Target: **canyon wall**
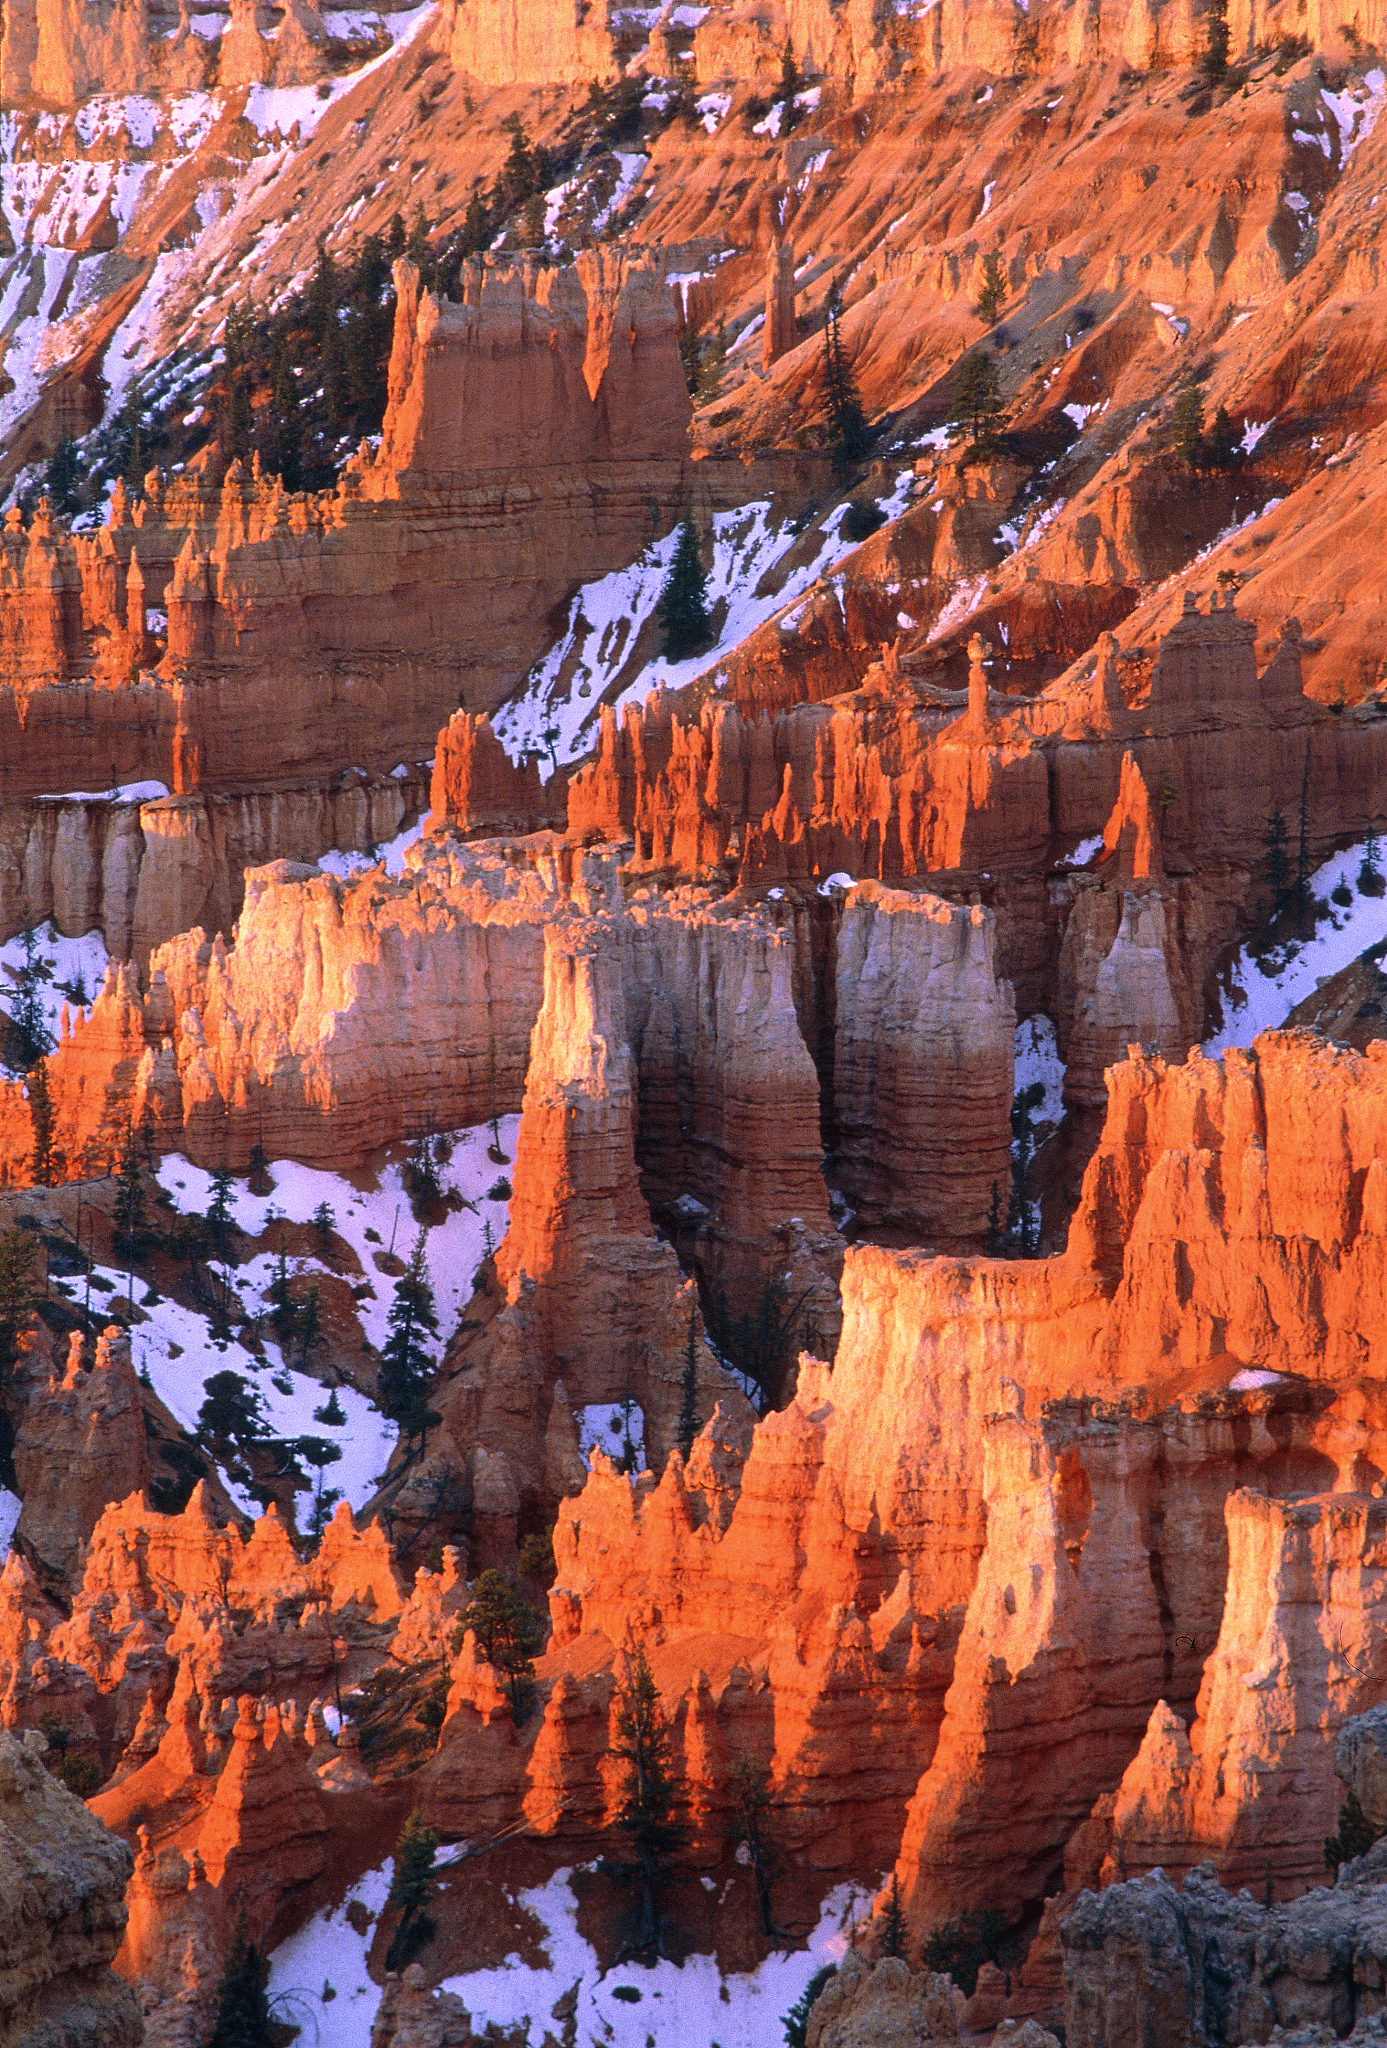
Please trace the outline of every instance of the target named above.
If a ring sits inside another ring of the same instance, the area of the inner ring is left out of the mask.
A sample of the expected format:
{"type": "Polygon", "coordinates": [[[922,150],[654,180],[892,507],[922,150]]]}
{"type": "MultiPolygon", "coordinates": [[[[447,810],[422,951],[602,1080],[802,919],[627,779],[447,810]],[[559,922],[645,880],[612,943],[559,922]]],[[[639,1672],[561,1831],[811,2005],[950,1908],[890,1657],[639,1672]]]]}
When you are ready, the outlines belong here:
{"type": "Polygon", "coordinates": [[[396,326],[381,450],[354,456],[335,491],[303,496],[234,462],[223,477],[207,456],[166,487],[153,472],[134,503],[119,488],[106,525],[92,536],[64,532],[43,503],[27,527],[13,507],[0,540],[0,752],[7,798],[156,777],[177,793],[285,788],[351,765],[380,774],[431,753],[439,724],[460,700],[487,710],[526,673],[545,646],[544,616],[575,584],[629,560],[649,537],[652,499],[668,524],[683,501],[689,404],[679,360],[673,304],[658,265],[594,249],[569,269],[479,259],[466,268],[461,306],[420,292],[412,265],[398,266],[396,326]],[[294,718],[285,718],[285,664],[295,675],[294,718]]]}

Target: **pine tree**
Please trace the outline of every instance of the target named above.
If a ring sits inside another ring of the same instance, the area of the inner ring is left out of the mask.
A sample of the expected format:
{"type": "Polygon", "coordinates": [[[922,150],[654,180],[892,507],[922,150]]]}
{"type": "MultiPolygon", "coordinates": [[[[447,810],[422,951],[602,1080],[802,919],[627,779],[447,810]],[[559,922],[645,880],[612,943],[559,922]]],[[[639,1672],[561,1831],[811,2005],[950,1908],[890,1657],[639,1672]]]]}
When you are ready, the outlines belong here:
{"type": "Polygon", "coordinates": [[[424,1824],[418,1808],[414,1809],[404,1824],[395,1847],[391,1885],[386,1904],[401,1909],[402,1919],[385,1958],[387,1970],[402,1970],[417,1951],[434,1933],[434,1923],[426,1909],[434,1893],[434,1873],[438,1836],[424,1824]]]}
{"type": "Polygon", "coordinates": [[[225,1261],[230,1232],[233,1226],[232,1200],[235,1178],[229,1167],[224,1162],[220,1167],[213,1170],[210,1177],[213,1196],[207,1212],[207,1221],[216,1255],[225,1261]]]}
{"type": "Polygon", "coordinates": [[[286,340],[281,336],[277,341],[272,361],[271,395],[267,413],[265,464],[270,473],[279,475],[286,490],[297,493],[303,486],[303,426],[298,387],[286,340]]]}
{"type": "Polygon", "coordinates": [[[481,254],[487,248],[491,235],[489,214],[480,190],[474,190],[469,201],[464,220],[462,235],[462,251],[465,257],[470,258],[481,254]]]}
{"type": "Polygon", "coordinates": [[[698,1431],[697,1405],[698,1379],[696,1308],[691,1302],[684,1364],[681,1382],[682,1396],[680,1412],[676,1429],[676,1443],[686,1464],[690,1456],[698,1431]]]}
{"type": "Polygon", "coordinates": [[[55,1048],[55,1039],[48,1027],[41,987],[52,979],[52,968],[39,956],[37,931],[29,925],[21,935],[23,960],[16,977],[16,993],[11,1012],[13,1051],[20,1071],[26,1071],[55,1048]]]}
{"type": "Polygon", "coordinates": [[[314,1410],[314,1420],[326,1426],[341,1427],[345,1425],[347,1417],[341,1405],[337,1389],[335,1385],[330,1391],[329,1399],[324,1405],[314,1410]]]}
{"type": "Polygon", "coordinates": [[[220,1453],[232,1448],[242,1451],[269,1434],[261,1413],[261,1401],[258,1393],[243,1376],[228,1368],[213,1374],[204,1384],[205,1398],[198,1411],[198,1432],[220,1453]]]}
{"type": "Polygon", "coordinates": [[[1312,913],[1313,901],[1310,885],[1311,866],[1308,809],[1309,767],[1309,751],[1307,746],[1304,764],[1298,811],[1298,832],[1294,892],[1295,907],[1298,926],[1303,930],[1312,913]]]}
{"type": "Polygon", "coordinates": [[[1191,379],[1183,385],[1176,400],[1173,416],[1174,445],[1177,454],[1192,469],[1199,465],[1203,448],[1203,400],[1201,388],[1191,379]]]}
{"type": "Polygon", "coordinates": [[[307,1532],[314,1544],[320,1541],[328,1515],[342,1497],[339,1489],[324,1490],[323,1475],[327,1466],[340,1461],[343,1455],[341,1446],[323,1438],[304,1436],[294,1442],[294,1454],[317,1471],[317,1484],[307,1532]]]}
{"type": "Polygon", "coordinates": [[[770,1778],[767,1769],[744,1752],[735,1759],[730,1781],[735,1817],[733,1825],[741,1842],[745,1845],[757,1890],[758,1912],[762,1933],[769,1937],[778,1932],[773,1923],[770,1881],[773,1847],[766,1834],[766,1818],[771,1806],[770,1778]]]}
{"type": "Polygon", "coordinates": [[[1355,1792],[1350,1789],[1347,1799],[1340,1809],[1338,1831],[1324,1840],[1325,1865],[1337,1879],[1341,1864],[1367,1854],[1377,1838],[1376,1832],[1364,1812],[1355,1792]]]}
{"type": "Polygon", "coordinates": [[[52,1186],[61,1171],[61,1156],[55,1152],[53,1141],[55,1119],[46,1058],[41,1055],[28,1078],[28,1095],[34,1143],[31,1159],[31,1171],[34,1183],[40,1186],[52,1186]]]}
{"type": "Polygon", "coordinates": [[[425,1232],[421,1227],[415,1242],[408,1269],[397,1283],[388,1319],[390,1334],[383,1349],[378,1382],[378,1399],[382,1412],[408,1435],[423,1434],[425,1413],[424,1394],[433,1371],[433,1361],[425,1341],[439,1333],[433,1291],[424,1270],[425,1232]]]}
{"type": "Polygon", "coordinates": [[[133,390],[128,396],[117,423],[120,454],[120,475],[128,491],[136,495],[142,495],[144,479],[149,466],[142,408],[137,395],[133,390]]]}
{"type": "Polygon", "coordinates": [[[33,1238],[22,1228],[14,1225],[0,1234],[0,1386],[7,1379],[15,1361],[15,1342],[19,1329],[29,1315],[37,1293],[35,1273],[38,1248],[33,1238]]]}
{"type": "Polygon", "coordinates": [[[705,600],[707,577],[700,558],[700,539],[690,511],[687,507],[680,524],[673,560],[658,601],[657,612],[663,631],[663,652],[667,659],[678,662],[700,651],[708,642],[710,626],[705,600]]]}
{"type": "Polygon", "coordinates": [[[783,110],[781,125],[781,136],[788,134],[794,125],[796,116],[795,99],[801,88],[801,78],[788,34],[781,53],[781,69],[779,97],[783,110]]]}
{"type": "Polygon", "coordinates": [[[252,335],[249,317],[240,304],[233,306],[227,318],[223,339],[222,396],[220,410],[222,448],[227,460],[249,461],[253,426],[249,374],[252,335]]]}
{"type": "MultiPolygon", "coordinates": [[[[334,260],[325,243],[319,241],[317,263],[308,289],[307,308],[309,325],[320,352],[324,348],[327,336],[337,325],[339,308],[342,301],[341,280],[334,260]]],[[[401,253],[403,249],[403,231],[401,237],[401,253]]]]}
{"type": "Polygon", "coordinates": [[[1000,253],[992,249],[983,258],[983,281],[975,310],[983,325],[990,329],[996,325],[1009,294],[1006,272],[1000,253]]]}
{"type": "Polygon", "coordinates": [[[256,1947],[251,1941],[243,1902],[238,1908],[223,1974],[218,1988],[216,2014],[208,2048],[275,2048],[266,1989],[266,1967],[256,1947]]]}
{"type": "Polygon", "coordinates": [[[1221,470],[1227,470],[1232,466],[1239,444],[1237,435],[1224,404],[1220,403],[1216,410],[1207,448],[1207,459],[1211,467],[1221,470]]]}
{"type": "Polygon", "coordinates": [[[687,389],[691,398],[697,398],[699,388],[701,364],[703,351],[698,332],[692,325],[686,324],[679,336],[679,352],[687,389]]]}
{"type": "Polygon", "coordinates": [[[668,1820],[673,1801],[669,1730],[643,1644],[636,1643],[628,1631],[618,1683],[617,1736],[610,1753],[625,1765],[615,1825],[629,1837],[635,1852],[640,1904],[637,1935],[628,1952],[651,1954],[659,1949],[657,1898],[661,1857],[678,1839],[668,1820]]]}
{"type": "Polygon", "coordinates": [[[964,358],[959,369],[954,400],[947,420],[947,429],[951,442],[968,438],[970,454],[984,457],[996,449],[1003,412],[997,367],[991,356],[975,351],[964,358]]]}
{"type": "Polygon", "coordinates": [[[1278,916],[1287,908],[1290,868],[1287,852],[1287,827],[1279,804],[1274,806],[1265,829],[1263,875],[1273,894],[1273,916],[1278,916]]]}
{"type": "Polygon", "coordinates": [[[879,1954],[884,1957],[905,1957],[907,1930],[900,1898],[898,1876],[893,1872],[885,1909],[881,1917],[879,1954]]]}
{"type": "Polygon", "coordinates": [[[1379,843],[1375,828],[1370,825],[1367,830],[1363,856],[1358,873],[1358,887],[1361,894],[1376,898],[1382,897],[1387,886],[1379,860],[1379,843]]]}
{"type": "Polygon", "coordinates": [[[321,1249],[325,1256],[329,1253],[336,1220],[334,1211],[325,1199],[318,1204],[313,1213],[312,1222],[318,1234],[321,1249]]]}
{"type": "Polygon", "coordinates": [[[65,433],[47,464],[44,488],[55,512],[62,516],[70,516],[80,509],[79,485],[81,466],[77,444],[71,435],[65,433]]]}
{"type": "Polygon", "coordinates": [[[841,292],[835,284],[829,291],[825,305],[824,342],[824,379],[835,466],[841,471],[860,459],[868,445],[868,434],[864,412],[853,374],[843,350],[840,328],[841,312],[841,292]]]}
{"type": "Polygon", "coordinates": [[[535,186],[533,159],[520,114],[514,113],[502,125],[511,135],[511,146],[499,180],[504,204],[509,209],[522,205],[535,186]]]}
{"type": "Polygon", "coordinates": [[[1221,82],[1227,73],[1230,47],[1230,34],[1227,18],[1227,0],[1209,0],[1206,18],[1206,33],[1205,48],[1201,58],[1201,69],[1205,78],[1211,85],[1221,82]]]}
{"type": "Polygon", "coordinates": [[[118,1235],[127,1247],[132,1247],[143,1230],[145,1217],[145,1199],[137,1140],[132,1121],[127,1119],[122,1144],[113,1209],[113,1217],[118,1235]]]}
{"type": "Polygon", "coordinates": [[[528,249],[539,249],[544,247],[547,239],[545,223],[546,215],[546,203],[544,194],[538,190],[529,194],[524,207],[522,233],[522,243],[528,249]]]}
{"type": "Polygon", "coordinates": [[[453,1642],[458,1648],[467,1632],[473,1633],[480,1656],[505,1678],[517,1722],[534,1676],[532,1657],[543,1637],[542,1623],[502,1571],[493,1568],[481,1573],[471,1588],[471,1599],[459,1616],[453,1642]]]}
{"type": "Polygon", "coordinates": [[[410,228],[406,249],[407,258],[422,272],[427,268],[429,257],[429,225],[421,199],[417,204],[410,228]]]}
{"type": "Polygon", "coordinates": [[[1012,1191],[1008,1219],[1009,1235],[1013,1236],[1018,1255],[1024,1258],[1033,1257],[1038,1249],[1038,1228],[1031,1209],[1030,1172],[1035,1150],[1033,1117],[1044,1098],[1044,1085],[1037,1080],[1015,1094],[1010,1117],[1012,1140],[1012,1191]]]}
{"type": "Polygon", "coordinates": [[[826,1986],[837,1975],[837,1967],[831,1963],[820,1967],[814,1974],[800,1997],[782,2017],[784,2039],[789,2048],[806,2048],[808,2021],[813,2008],[826,1986]]]}

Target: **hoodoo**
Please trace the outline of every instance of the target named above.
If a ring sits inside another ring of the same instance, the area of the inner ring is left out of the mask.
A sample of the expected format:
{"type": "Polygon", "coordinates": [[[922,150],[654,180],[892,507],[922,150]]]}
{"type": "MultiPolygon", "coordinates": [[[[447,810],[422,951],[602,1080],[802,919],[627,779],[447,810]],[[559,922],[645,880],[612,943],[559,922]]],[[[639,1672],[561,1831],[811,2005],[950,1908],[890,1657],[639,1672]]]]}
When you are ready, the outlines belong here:
{"type": "Polygon", "coordinates": [[[0,21],[0,1903],[0,2036],[26,2048],[435,2047],[1202,2048],[1376,2040],[1387,2017],[1387,1398],[1387,695],[1384,21],[1314,5],[663,5],[283,0],[10,0],[0,21]]]}

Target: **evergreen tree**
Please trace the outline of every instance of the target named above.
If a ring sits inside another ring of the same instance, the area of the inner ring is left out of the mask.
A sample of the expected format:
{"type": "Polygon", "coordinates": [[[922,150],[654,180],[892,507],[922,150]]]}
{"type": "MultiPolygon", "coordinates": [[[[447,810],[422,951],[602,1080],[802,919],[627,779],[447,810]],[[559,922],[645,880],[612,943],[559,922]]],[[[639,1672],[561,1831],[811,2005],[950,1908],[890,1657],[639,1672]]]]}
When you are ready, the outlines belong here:
{"type": "Polygon", "coordinates": [[[79,488],[81,465],[77,444],[71,435],[65,433],[47,464],[44,488],[55,512],[62,516],[70,516],[79,510],[81,502],[79,488]]]}
{"type": "Polygon", "coordinates": [[[301,1348],[301,1361],[303,1368],[307,1370],[309,1353],[312,1348],[325,1342],[322,1327],[321,1300],[319,1287],[316,1281],[311,1283],[298,1313],[298,1331],[301,1348]]]}
{"type": "Polygon", "coordinates": [[[239,1905],[223,1974],[218,1988],[216,2014],[208,2048],[274,2048],[275,2037],[272,2031],[266,1988],[266,1967],[257,1949],[250,1939],[244,1904],[239,1905]]]}
{"type": "Polygon", "coordinates": [[[1309,773],[1309,751],[1307,747],[1304,763],[1298,811],[1298,833],[1294,891],[1295,907],[1298,926],[1303,930],[1311,918],[1313,903],[1310,881],[1312,863],[1309,840],[1308,801],[1309,773]]]}
{"type": "Polygon", "coordinates": [[[502,1571],[493,1568],[481,1573],[471,1588],[471,1599],[460,1614],[453,1644],[458,1648],[467,1632],[473,1633],[479,1654],[506,1680],[516,1721],[520,1720],[522,1708],[534,1678],[533,1653],[539,1646],[543,1635],[542,1623],[502,1571]]]}
{"type": "Polygon", "coordinates": [[[341,1405],[336,1386],[331,1389],[327,1403],[314,1410],[314,1420],[326,1426],[341,1427],[345,1425],[347,1417],[341,1405]]]}
{"type": "Polygon", "coordinates": [[[0,1386],[6,1381],[15,1361],[15,1342],[19,1330],[31,1311],[37,1292],[35,1271],[38,1248],[33,1238],[19,1226],[13,1226],[0,1233],[0,1386]]]}
{"type": "Polygon", "coordinates": [[[1206,17],[1206,32],[1205,47],[1201,59],[1201,69],[1205,78],[1211,85],[1221,82],[1227,73],[1230,47],[1230,34],[1227,18],[1227,0],[1209,0],[1206,17]]]}
{"type": "Polygon", "coordinates": [[[544,194],[538,190],[530,194],[525,203],[523,217],[522,240],[524,246],[532,250],[544,247],[547,239],[545,228],[546,204],[544,194]]]}
{"type": "Polygon", "coordinates": [[[471,258],[481,254],[488,246],[491,236],[490,217],[480,190],[474,189],[467,207],[462,234],[462,251],[465,257],[471,258]]]}
{"type": "Polygon", "coordinates": [[[286,339],[282,334],[276,342],[272,363],[271,393],[266,418],[265,466],[270,473],[279,475],[287,492],[297,492],[303,487],[303,423],[297,382],[286,339]]]}
{"type": "Polygon", "coordinates": [[[318,1204],[313,1213],[312,1222],[318,1234],[321,1250],[325,1256],[329,1253],[336,1220],[334,1211],[325,1199],[318,1204]]]}
{"type": "MultiPolygon", "coordinates": [[[[336,264],[325,243],[319,241],[317,263],[308,289],[307,312],[309,325],[320,352],[325,346],[327,335],[337,324],[342,297],[341,283],[336,264]]],[[[403,252],[403,232],[401,223],[401,248],[396,253],[403,252]]]]}
{"type": "Polygon", "coordinates": [[[228,1369],[213,1374],[204,1384],[205,1397],[198,1414],[198,1431],[221,1456],[232,1448],[243,1452],[268,1434],[262,1415],[260,1395],[242,1375],[228,1369]]]}
{"type": "Polygon", "coordinates": [[[691,1302],[684,1364],[681,1380],[681,1407],[676,1430],[676,1443],[686,1464],[691,1453],[698,1431],[697,1403],[698,1393],[698,1374],[696,1308],[691,1302]]]}
{"type": "Polygon", "coordinates": [[[1033,1116],[1044,1098],[1044,1085],[1037,1081],[1016,1093],[1010,1115],[1012,1138],[1012,1189],[1008,1220],[1009,1230],[1019,1257],[1033,1257],[1038,1249],[1038,1226],[1032,1212],[1030,1175],[1035,1149],[1033,1116]]]}
{"type": "Polygon", "coordinates": [[[383,1349],[378,1382],[378,1400],[383,1413],[407,1435],[422,1434],[426,1427],[424,1393],[433,1372],[433,1362],[425,1340],[438,1335],[438,1323],[433,1292],[424,1271],[425,1230],[419,1229],[407,1271],[397,1283],[388,1319],[390,1334],[383,1349]]]}
{"type": "Polygon", "coordinates": [[[905,1957],[907,1933],[905,1919],[900,1900],[898,1876],[893,1872],[885,1909],[881,1917],[879,1954],[884,1957],[905,1957]]]}
{"type": "Polygon", "coordinates": [[[1287,852],[1287,828],[1279,804],[1274,807],[1268,820],[1264,836],[1263,876],[1273,893],[1273,916],[1278,916],[1288,907],[1290,868],[1287,852]]]}
{"type": "Polygon", "coordinates": [[[387,248],[392,261],[397,260],[406,252],[407,232],[402,214],[397,211],[392,214],[387,233],[387,248]]]}
{"type": "Polygon", "coordinates": [[[307,1532],[314,1544],[321,1540],[326,1520],[342,1495],[340,1489],[324,1490],[323,1477],[326,1467],[341,1460],[343,1453],[340,1445],[319,1437],[305,1436],[294,1441],[294,1453],[317,1472],[317,1484],[307,1532]]]}
{"type": "Polygon", "coordinates": [[[1367,1854],[1377,1838],[1376,1832],[1364,1812],[1355,1792],[1350,1789],[1347,1799],[1340,1809],[1338,1830],[1334,1835],[1324,1838],[1324,1853],[1326,1866],[1337,1880],[1341,1864],[1367,1854]]]}
{"type": "Polygon", "coordinates": [[[613,144],[634,139],[640,129],[646,81],[642,78],[624,75],[619,77],[608,96],[605,135],[608,142],[613,144]]]}
{"type": "Polygon", "coordinates": [[[1221,402],[1216,410],[1207,448],[1207,459],[1211,467],[1221,470],[1228,470],[1232,465],[1240,443],[1225,406],[1221,402]]]}
{"type": "Polygon", "coordinates": [[[228,315],[223,336],[222,393],[220,407],[220,434],[223,451],[228,460],[250,461],[253,415],[250,396],[250,376],[253,339],[250,320],[245,308],[237,303],[228,315]]]}
{"type": "Polygon", "coordinates": [[[1378,838],[1374,827],[1370,825],[1367,831],[1362,859],[1357,877],[1359,892],[1363,895],[1376,898],[1382,897],[1386,886],[1379,859],[1378,838]]]}
{"type": "Polygon", "coordinates": [[[429,259],[429,225],[421,199],[417,204],[411,224],[406,249],[407,256],[422,273],[427,267],[429,259]]]}
{"type": "Polygon", "coordinates": [[[680,661],[700,651],[708,642],[710,627],[705,600],[707,577],[700,558],[700,540],[691,512],[687,507],[681,522],[671,567],[658,600],[657,612],[663,631],[663,653],[668,660],[680,661]]]}
{"type": "Polygon", "coordinates": [[[843,350],[840,330],[841,292],[836,283],[829,291],[825,306],[824,341],[824,379],[835,466],[841,471],[860,459],[868,445],[868,434],[864,411],[852,371],[843,350]]]}
{"type": "Polygon", "coordinates": [[[800,1997],[782,2018],[785,2041],[789,2048],[806,2048],[808,2021],[814,2005],[826,1986],[837,1973],[836,1965],[826,1964],[816,1971],[800,1997]]]}
{"type": "Polygon", "coordinates": [[[776,1934],[771,1907],[770,1879],[773,1850],[766,1833],[766,1817],[771,1805],[770,1779],[766,1769],[743,1751],[735,1760],[731,1776],[731,1787],[738,1838],[745,1845],[757,1890],[758,1912],[762,1933],[768,1937],[776,1934]]]}
{"type": "Polygon", "coordinates": [[[54,1123],[55,1119],[46,1058],[41,1056],[35,1064],[28,1081],[28,1095],[34,1143],[31,1159],[31,1171],[34,1183],[40,1186],[52,1186],[60,1174],[62,1161],[53,1144],[54,1123]]]}
{"type": "Polygon", "coordinates": [[[510,149],[499,179],[504,204],[508,210],[522,205],[534,188],[535,182],[533,158],[520,115],[514,112],[502,125],[509,131],[511,139],[510,149]]]}
{"type": "Polygon", "coordinates": [[[697,330],[691,324],[686,324],[679,337],[679,351],[687,389],[691,398],[698,397],[703,350],[697,330]]]}
{"type": "Polygon", "coordinates": [[[216,1255],[225,1262],[230,1232],[233,1227],[232,1200],[235,1178],[229,1167],[224,1163],[210,1174],[213,1197],[207,1212],[207,1221],[216,1255]]]}
{"type": "Polygon", "coordinates": [[[956,442],[967,437],[971,454],[983,457],[996,449],[1003,413],[998,370],[992,357],[977,351],[965,357],[960,365],[953,403],[947,421],[949,439],[956,442]]]}
{"type": "Polygon", "coordinates": [[[145,1218],[145,1199],[136,1134],[132,1122],[127,1118],[122,1144],[113,1209],[113,1216],[118,1237],[128,1246],[133,1246],[143,1229],[145,1218]]]}
{"type": "Polygon", "coordinates": [[[137,495],[142,494],[144,477],[148,469],[148,451],[142,412],[137,393],[131,390],[117,420],[118,445],[121,478],[128,490],[137,495]]]}
{"type": "Polygon", "coordinates": [[[404,1824],[395,1847],[391,1884],[386,1905],[401,1908],[402,1918],[386,1957],[386,1969],[400,1971],[434,1932],[434,1923],[426,1909],[434,1893],[434,1873],[438,1836],[425,1825],[416,1807],[404,1824]]]}
{"type": "Polygon", "coordinates": [[[352,425],[351,383],[341,327],[334,317],[325,332],[320,355],[323,384],[323,401],[330,426],[339,433],[352,425]]]}
{"type": "Polygon", "coordinates": [[[38,934],[31,925],[27,925],[19,938],[24,950],[24,960],[15,979],[15,996],[10,1011],[10,1063],[22,1074],[53,1050],[54,1042],[40,992],[44,983],[53,979],[53,969],[39,954],[38,934]]]}
{"type": "Polygon", "coordinates": [[[781,52],[781,66],[779,98],[783,109],[780,134],[785,135],[792,129],[796,117],[795,100],[801,88],[801,78],[788,34],[781,52]]]}
{"type": "Polygon", "coordinates": [[[1199,465],[1203,448],[1203,400],[1201,388],[1190,378],[1182,387],[1176,400],[1173,416],[1174,445],[1177,454],[1192,469],[1199,465]]]}
{"type": "Polygon", "coordinates": [[[625,1765],[615,1825],[627,1835],[635,1852],[639,1900],[638,1932],[629,1952],[652,1955],[659,1947],[657,1901],[661,1857],[678,1839],[668,1820],[673,1801],[669,1730],[643,1644],[638,1644],[628,1632],[618,1684],[617,1738],[610,1753],[625,1765]]]}
{"type": "Polygon", "coordinates": [[[992,249],[983,258],[983,281],[975,311],[982,324],[989,329],[996,325],[1009,294],[1008,280],[1000,253],[992,249]]]}

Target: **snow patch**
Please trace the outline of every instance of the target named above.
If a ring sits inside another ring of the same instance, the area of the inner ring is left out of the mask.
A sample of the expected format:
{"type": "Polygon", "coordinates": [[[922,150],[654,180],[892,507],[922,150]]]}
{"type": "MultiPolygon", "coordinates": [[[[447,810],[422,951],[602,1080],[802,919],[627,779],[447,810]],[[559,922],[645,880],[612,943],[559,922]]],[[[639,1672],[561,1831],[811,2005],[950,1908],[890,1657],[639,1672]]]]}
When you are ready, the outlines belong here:
{"type": "Polygon", "coordinates": [[[1038,1129],[1056,1127],[1064,1115],[1063,1088],[1066,1066],[1059,1053],[1055,1023],[1047,1016],[1039,1013],[1017,1025],[1015,1036],[1014,1090],[1018,1092],[1038,1082],[1045,1091],[1040,1106],[1033,1113],[1033,1123],[1038,1129]]]}
{"type": "Polygon", "coordinates": [[[1249,1045],[1260,1032],[1281,1028],[1291,1010],[1314,993],[1318,984],[1349,966],[1366,950],[1387,937],[1387,898],[1364,897],[1357,892],[1357,875],[1364,851],[1362,843],[1330,858],[1310,877],[1309,888],[1316,897],[1326,897],[1342,877],[1354,892],[1352,905],[1343,908],[1333,905],[1308,939],[1288,941],[1256,961],[1245,947],[1236,955],[1229,974],[1230,994],[1225,997],[1226,1024],[1204,1042],[1204,1053],[1214,1056],[1230,1047],[1249,1045]]]}

